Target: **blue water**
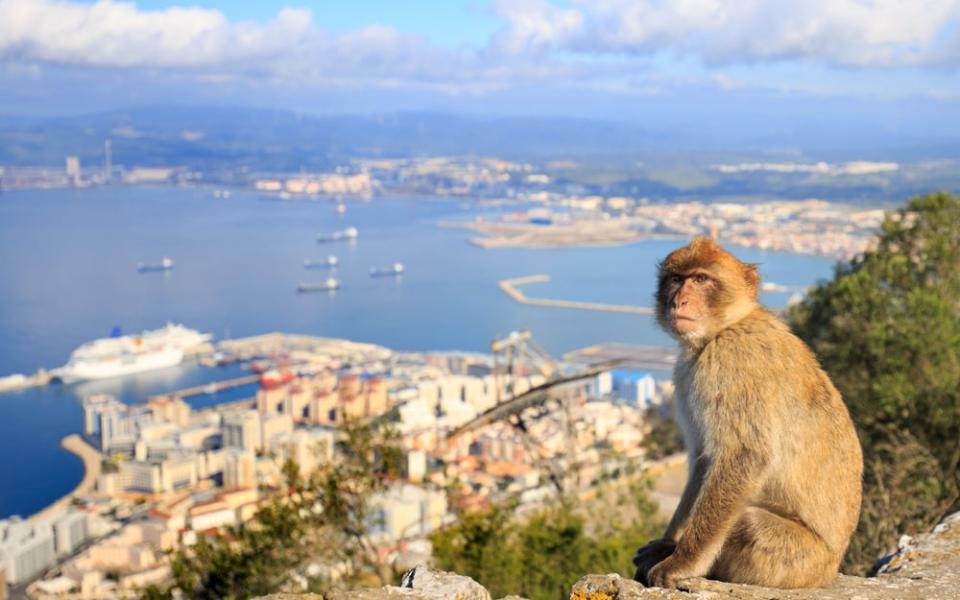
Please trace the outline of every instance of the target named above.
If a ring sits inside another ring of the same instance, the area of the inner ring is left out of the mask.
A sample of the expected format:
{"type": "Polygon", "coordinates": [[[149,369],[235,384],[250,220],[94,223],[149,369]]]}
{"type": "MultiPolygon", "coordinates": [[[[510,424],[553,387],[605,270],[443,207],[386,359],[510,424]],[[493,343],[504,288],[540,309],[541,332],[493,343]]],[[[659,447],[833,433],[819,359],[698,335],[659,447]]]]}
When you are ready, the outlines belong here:
{"type": "MultiPolygon", "coordinates": [[[[0,375],[60,366],[79,343],[107,335],[116,324],[131,332],[176,322],[223,337],[237,337],[275,331],[297,332],[377,343],[399,350],[486,350],[495,336],[529,326],[539,341],[554,354],[605,341],[669,345],[670,341],[648,317],[524,306],[509,300],[496,285],[499,279],[542,273],[552,275],[552,282],[525,287],[528,295],[647,306],[652,298],[655,263],[678,243],[656,240],[619,248],[482,250],[468,243],[469,231],[436,227],[436,220],[467,218],[479,210],[456,200],[384,200],[349,204],[345,215],[337,215],[331,202],[279,202],[240,191],[225,201],[202,189],[118,188],[19,192],[0,195],[0,375]],[[343,284],[338,292],[296,294],[297,282],[326,278],[327,271],[302,269],[304,258],[323,259],[335,253],[341,261],[334,274],[343,284]],[[357,243],[317,244],[316,234],[352,226],[361,230],[357,243]],[[408,270],[402,279],[368,277],[369,267],[387,265],[401,260],[408,270]],[[167,255],[177,262],[169,273],[137,274],[137,262],[155,262],[167,255]]],[[[188,366],[113,382],[44,388],[0,396],[0,516],[32,513],[73,488],[82,476],[80,460],[58,448],[60,438],[82,427],[79,399],[95,391],[109,391],[129,402],[141,402],[146,395],[236,375],[236,371],[188,366]]],[[[832,274],[832,263],[822,259],[738,249],[741,259],[760,263],[763,278],[787,285],[806,285],[832,274]]],[[[770,305],[783,304],[786,294],[764,296],[770,305]]],[[[197,405],[236,398],[196,398],[197,405]]]]}

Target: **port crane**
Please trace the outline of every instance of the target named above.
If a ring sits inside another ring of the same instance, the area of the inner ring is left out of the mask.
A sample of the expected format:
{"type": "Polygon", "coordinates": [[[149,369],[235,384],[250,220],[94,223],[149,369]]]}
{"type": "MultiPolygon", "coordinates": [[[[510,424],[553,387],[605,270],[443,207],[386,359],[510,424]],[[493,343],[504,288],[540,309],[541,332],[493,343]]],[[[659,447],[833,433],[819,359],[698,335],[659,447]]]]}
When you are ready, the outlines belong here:
{"type": "Polygon", "coordinates": [[[529,330],[524,329],[494,340],[491,345],[494,357],[494,374],[497,402],[493,407],[449,433],[447,438],[453,438],[498,421],[508,423],[520,432],[525,449],[547,475],[559,493],[563,494],[579,486],[579,471],[575,459],[575,443],[576,435],[574,413],[576,401],[584,386],[584,382],[628,360],[621,359],[605,361],[571,373],[564,370],[533,337],[529,330]],[[532,435],[529,424],[550,415],[561,419],[565,450],[563,456],[550,458],[544,455],[540,448],[541,443],[532,435]],[[516,376],[521,373],[538,373],[547,381],[515,395],[516,376]]]}

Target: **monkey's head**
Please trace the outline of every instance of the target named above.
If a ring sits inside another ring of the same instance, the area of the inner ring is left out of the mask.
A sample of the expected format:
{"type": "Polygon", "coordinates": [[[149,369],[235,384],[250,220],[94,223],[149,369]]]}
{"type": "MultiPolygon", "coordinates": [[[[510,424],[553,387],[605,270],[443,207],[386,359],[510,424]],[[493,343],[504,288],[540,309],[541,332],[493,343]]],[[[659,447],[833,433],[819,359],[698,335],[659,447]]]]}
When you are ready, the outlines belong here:
{"type": "Polygon", "coordinates": [[[699,236],[686,246],[673,251],[660,264],[657,296],[657,319],[662,328],[684,344],[695,347],[703,345],[724,329],[743,318],[756,307],[760,281],[756,265],[743,263],[709,238],[699,236]]]}

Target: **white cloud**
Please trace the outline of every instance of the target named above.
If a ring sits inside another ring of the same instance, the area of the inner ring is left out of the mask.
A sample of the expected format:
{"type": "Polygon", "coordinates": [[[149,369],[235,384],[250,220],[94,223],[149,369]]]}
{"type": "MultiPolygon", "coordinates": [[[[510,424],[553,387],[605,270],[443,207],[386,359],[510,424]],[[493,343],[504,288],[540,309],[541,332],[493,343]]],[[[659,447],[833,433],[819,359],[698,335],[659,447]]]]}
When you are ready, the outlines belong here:
{"type": "MultiPolygon", "coordinates": [[[[960,0],[697,0],[573,0],[573,8],[563,11],[567,28],[553,28],[551,43],[569,50],[646,54],[664,52],[698,57],[708,64],[804,59],[829,65],[862,66],[960,65],[960,0]]],[[[505,38],[530,36],[531,23],[555,21],[557,9],[542,2],[524,2],[525,11],[500,11],[509,22],[505,38]]]]}
{"type": "Polygon", "coordinates": [[[491,41],[491,45],[494,49],[513,53],[541,50],[561,45],[582,28],[584,18],[579,11],[571,9],[563,9],[552,6],[545,0],[493,0],[493,12],[509,23],[509,27],[496,34],[491,41]]]}
{"type": "Polygon", "coordinates": [[[163,11],[141,12],[132,4],[102,0],[90,5],[44,0],[0,0],[0,57],[66,64],[83,64],[95,66],[184,67],[200,67],[245,60],[257,60],[278,54],[302,42],[310,32],[310,13],[301,10],[285,9],[271,22],[265,25],[250,23],[231,24],[220,12],[201,8],[171,8],[163,11]]]}

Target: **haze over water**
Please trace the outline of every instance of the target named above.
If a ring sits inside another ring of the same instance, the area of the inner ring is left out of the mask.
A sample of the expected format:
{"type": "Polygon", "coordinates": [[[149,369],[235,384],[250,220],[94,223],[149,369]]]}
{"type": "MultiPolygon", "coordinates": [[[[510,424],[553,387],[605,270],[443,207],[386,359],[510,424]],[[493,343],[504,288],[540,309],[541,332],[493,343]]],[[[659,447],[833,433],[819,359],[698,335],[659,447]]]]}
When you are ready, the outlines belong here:
{"type": "MultiPolygon", "coordinates": [[[[169,321],[214,334],[217,339],[278,331],[344,338],[381,344],[396,350],[462,350],[487,352],[492,338],[526,326],[555,355],[592,344],[611,341],[653,345],[671,345],[650,317],[526,306],[513,302],[496,286],[500,279],[543,273],[554,281],[524,287],[529,296],[649,306],[652,301],[655,263],[680,242],[650,241],[623,247],[483,250],[468,243],[471,232],[436,227],[436,221],[473,217],[482,209],[456,200],[411,200],[379,199],[369,203],[348,203],[346,214],[338,215],[332,202],[269,202],[252,193],[235,192],[230,199],[218,199],[205,189],[118,187],[5,193],[0,202],[0,375],[61,366],[74,348],[119,326],[127,333],[158,327],[169,321]],[[333,273],[343,285],[336,293],[296,294],[297,282],[326,279],[327,270],[304,270],[303,259],[324,259],[329,253],[339,257],[340,265],[333,273]],[[361,233],[356,243],[317,244],[316,234],[356,226],[361,233]],[[138,274],[137,262],[157,262],[165,255],[176,261],[172,273],[138,274]],[[388,265],[403,261],[407,271],[402,278],[370,278],[369,267],[388,265]]],[[[59,448],[59,439],[83,427],[79,398],[94,391],[112,392],[128,402],[205,381],[235,376],[240,370],[186,367],[90,386],[53,386],[0,396],[0,516],[30,514],[72,489],[81,477],[80,460],[59,448]]],[[[760,263],[763,279],[786,285],[807,285],[831,275],[832,263],[825,259],[733,248],[743,260],[760,263]]],[[[238,398],[251,389],[233,395],[196,399],[199,404],[238,398]]],[[[782,306],[788,294],[768,294],[764,302],[782,306]]]]}

